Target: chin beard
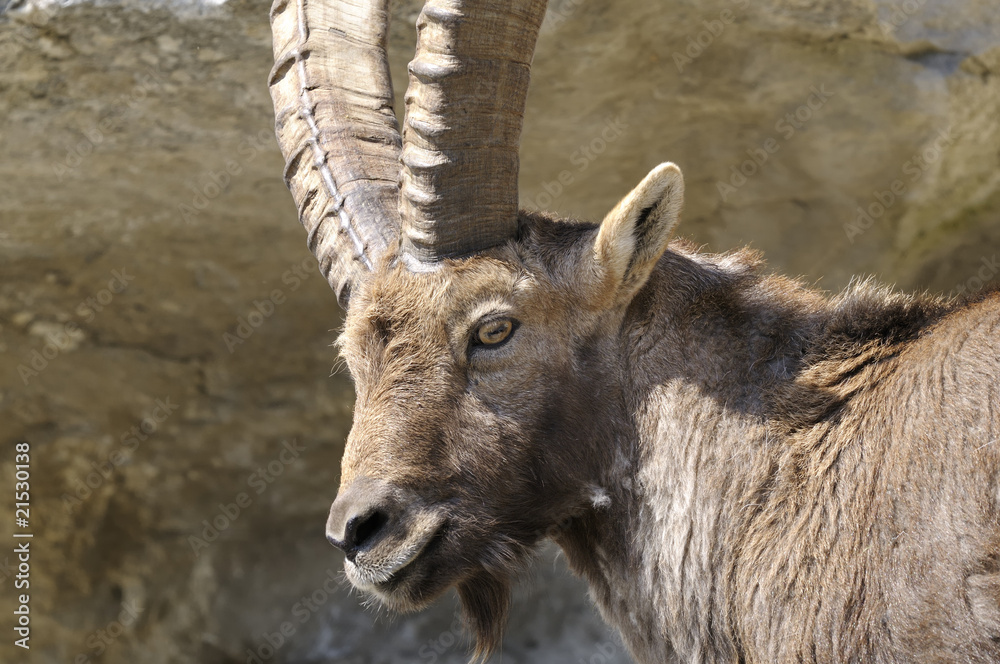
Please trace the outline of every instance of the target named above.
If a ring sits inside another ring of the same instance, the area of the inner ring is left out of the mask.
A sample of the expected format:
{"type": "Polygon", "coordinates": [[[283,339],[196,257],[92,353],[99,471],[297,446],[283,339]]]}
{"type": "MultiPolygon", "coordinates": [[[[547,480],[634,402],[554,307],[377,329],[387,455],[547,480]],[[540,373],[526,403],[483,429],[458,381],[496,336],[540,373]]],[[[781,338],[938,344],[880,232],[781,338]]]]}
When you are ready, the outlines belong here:
{"type": "Polygon", "coordinates": [[[509,614],[512,582],[508,575],[502,575],[492,572],[482,572],[461,583],[457,587],[465,622],[472,634],[475,644],[472,662],[483,662],[501,646],[509,614]]]}
{"type": "Polygon", "coordinates": [[[480,563],[481,567],[471,575],[459,582],[457,586],[464,621],[474,640],[473,662],[483,662],[500,648],[508,619],[514,581],[527,571],[537,541],[528,538],[523,543],[509,537],[494,536],[494,542],[480,563]]]}

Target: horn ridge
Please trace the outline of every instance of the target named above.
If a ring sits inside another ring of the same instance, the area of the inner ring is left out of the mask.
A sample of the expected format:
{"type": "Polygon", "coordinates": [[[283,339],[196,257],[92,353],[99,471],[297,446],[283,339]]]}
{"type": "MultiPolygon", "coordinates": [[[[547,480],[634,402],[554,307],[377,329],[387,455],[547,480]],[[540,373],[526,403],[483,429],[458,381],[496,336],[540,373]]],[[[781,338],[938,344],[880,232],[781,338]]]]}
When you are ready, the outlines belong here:
{"type": "Polygon", "coordinates": [[[352,285],[371,271],[381,255],[397,241],[399,232],[398,183],[401,140],[392,105],[393,97],[386,50],[388,26],[388,0],[336,0],[324,3],[306,0],[277,0],[270,9],[275,62],[268,82],[275,109],[277,138],[286,162],[284,178],[296,204],[301,223],[307,229],[307,244],[317,258],[321,272],[334,289],[342,306],[347,306],[352,285]]]}
{"type": "Polygon", "coordinates": [[[519,165],[518,150],[530,73],[530,64],[546,4],[544,0],[515,0],[503,3],[487,0],[428,0],[417,21],[418,39],[416,55],[410,64],[403,135],[401,186],[399,208],[402,225],[401,251],[411,264],[467,255],[499,245],[516,235],[518,207],[517,180],[519,165]]]}

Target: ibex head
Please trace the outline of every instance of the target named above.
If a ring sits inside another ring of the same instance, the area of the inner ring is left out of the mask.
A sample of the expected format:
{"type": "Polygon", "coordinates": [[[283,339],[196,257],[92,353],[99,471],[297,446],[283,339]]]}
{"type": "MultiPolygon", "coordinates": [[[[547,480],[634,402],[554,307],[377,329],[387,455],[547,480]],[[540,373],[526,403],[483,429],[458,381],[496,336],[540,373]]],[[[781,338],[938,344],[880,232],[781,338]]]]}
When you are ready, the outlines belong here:
{"type": "Polygon", "coordinates": [[[343,460],[341,486],[327,525],[328,538],[347,553],[347,578],[394,609],[418,609],[455,584],[481,654],[499,644],[512,579],[533,546],[594,502],[594,481],[613,460],[600,441],[612,436],[617,402],[607,359],[618,354],[616,329],[663,252],[682,206],[683,182],[674,164],[657,166],[597,227],[517,210],[517,151],[532,52],[545,7],[545,0],[430,0],[419,17],[417,54],[411,65],[402,139],[395,124],[385,49],[388,17],[386,0],[330,0],[331,5],[279,0],[271,11],[277,61],[271,80],[280,143],[287,159],[286,178],[322,269],[349,312],[339,346],[357,386],[355,418],[343,460]]]}

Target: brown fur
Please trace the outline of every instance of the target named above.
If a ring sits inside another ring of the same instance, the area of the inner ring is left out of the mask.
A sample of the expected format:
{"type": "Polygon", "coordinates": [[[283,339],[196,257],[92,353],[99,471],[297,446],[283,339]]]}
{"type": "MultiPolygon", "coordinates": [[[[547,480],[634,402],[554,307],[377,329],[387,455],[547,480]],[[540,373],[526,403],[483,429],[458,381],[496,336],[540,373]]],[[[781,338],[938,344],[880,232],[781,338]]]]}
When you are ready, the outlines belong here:
{"type": "Polygon", "coordinates": [[[832,299],[783,277],[766,275],[754,253],[700,254],[681,241],[665,246],[676,219],[680,194],[669,181],[653,193],[674,203],[650,207],[644,200],[613,212],[600,228],[523,212],[516,241],[430,273],[413,274],[393,263],[393,256],[353,296],[340,348],[358,387],[355,420],[343,462],[342,491],[360,478],[374,478],[405,493],[403,529],[410,514],[434,514],[436,534],[405,567],[384,584],[360,584],[394,609],[417,610],[455,584],[482,656],[499,646],[513,580],[545,537],[560,543],[573,569],[586,578],[605,619],[618,628],[638,662],[987,662],[1000,660],[1000,352],[1000,297],[996,292],[962,304],[923,295],[901,295],[862,281],[832,299]],[[468,346],[476,322],[499,312],[521,322],[508,344],[488,350],[468,346]]]}

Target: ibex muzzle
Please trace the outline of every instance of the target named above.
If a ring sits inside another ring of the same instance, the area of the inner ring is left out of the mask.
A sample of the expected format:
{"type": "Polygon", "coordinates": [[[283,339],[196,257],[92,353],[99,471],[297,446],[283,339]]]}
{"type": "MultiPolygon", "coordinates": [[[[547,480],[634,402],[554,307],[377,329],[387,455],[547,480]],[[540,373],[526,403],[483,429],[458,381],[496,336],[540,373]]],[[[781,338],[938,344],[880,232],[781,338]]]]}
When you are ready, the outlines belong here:
{"type": "Polygon", "coordinates": [[[277,59],[271,82],[288,182],[322,270],[349,309],[339,347],[355,382],[357,402],[342,464],[341,490],[329,514],[327,538],[346,552],[351,583],[397,610],[419,609],[454,585],[481,656],[499,647],[513,583],[542,539],[555,540],[638,662],[1000,662],[1000,296],[990,292],[969,303],[897,294],[862,281],[833,299],[786,278],[764,274],[753,251],[708,256],[671,237],[683,204],[683,177],[673,163],[658,166],[596,226],[516,210],[517,146],[532,49],[545,6],[542,1],[431,0],[420,17],[403,137],[396,128],[385,57],[386,1],[278,0],[272,11],[277,59]]]}
{"type": "Polygon", "coordinates": [[[339,494],[331,509],[327,525],[327,536],[330,543],[346,552],[348,578],[356,587],[390,598],[399,586],[405,582],[404,572],[431,543],[446,522],[443,508],[421,509],[419,496],[379,480],[363,477],[354,481],[339,494]]]}

